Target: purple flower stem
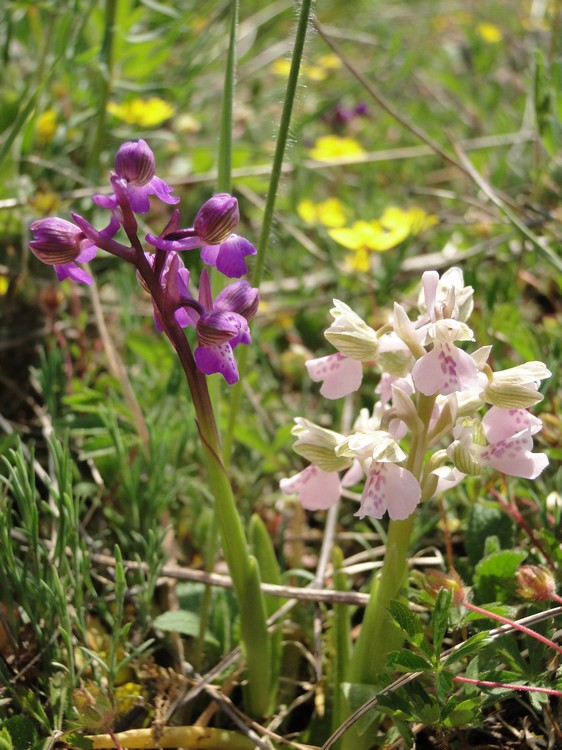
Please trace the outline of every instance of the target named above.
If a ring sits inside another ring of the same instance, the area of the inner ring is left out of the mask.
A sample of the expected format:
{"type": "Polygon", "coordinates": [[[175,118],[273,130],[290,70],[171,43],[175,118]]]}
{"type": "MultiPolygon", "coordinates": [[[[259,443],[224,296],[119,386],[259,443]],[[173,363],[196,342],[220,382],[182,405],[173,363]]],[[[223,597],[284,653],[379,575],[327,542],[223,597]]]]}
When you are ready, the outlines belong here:
{"type": "Polygon", "coordinates": [[[137,223],[126,196],[118,196],[119,204],[123,214],[123,227],[131,243],[136,268],[150,292],[159,315],[162,328],[176,351],[187,379],[196,413],[196,423],[203,447],[203,455],[210,488],[215,500],[215,509],[221,533],[223,551],[233,582],[240,609],[240,621],[241,637],[245,647],[248,675],[247,699],[249,712],[261,717],[267,713],[269,703],[270,687],[269,665],[270,653],[269,637],[267,633],[266,612],[260,588],[260,575],[256,560],[250,554],[241,520],[237,510],[231,483],[224,464],[220,437],[216,423],[206,377],[197,367],[188,341],[183,330],[175,319],[175,302],[168,299],[158,278],[161,272],[151,267],[137,234],[137,223]]]}
{"type": "Polygon", "coordinates": [[[89,240],[99,248],[130,263],[135,264],[136,260],[136,255],[132,248],[127,247],[113,239],[106,236],[101,232],[97,230],[88,222],[82,217],[75,213],[71,213],[76,224],[84,233],[89,240]]]}

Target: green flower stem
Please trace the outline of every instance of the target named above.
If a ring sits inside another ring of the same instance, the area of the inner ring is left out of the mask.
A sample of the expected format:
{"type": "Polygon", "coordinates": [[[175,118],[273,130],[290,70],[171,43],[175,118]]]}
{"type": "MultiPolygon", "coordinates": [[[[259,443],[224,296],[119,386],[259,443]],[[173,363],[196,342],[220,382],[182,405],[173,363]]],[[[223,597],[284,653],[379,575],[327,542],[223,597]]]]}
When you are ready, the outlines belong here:
{"type": "MultiPolygon", "coordinates": [[[[387,613],[387,609],[391,601],[399,595],[406,581],[408,566],[408,554],[415,514],[411,514],[406,520],[393,520],[389,522],[385,556],[380,574],[373,582],[370,599],[365,612],[359,636],[353,650],[349,672],[349,682],[356,684],[373,684],[384,670],[387,657],[391,650],[399,647],[402,637],[398,629],[394,627],[387,613]]],[[[413,436],[406,468],[419,480],[421,475],[426,448],[426,441],[429,424],[436,396],[427,396],[417,393],[417,412],[423,424],[423,429],[413,436]]],[[[362,750],[373,745],[368,732],[359,736],[352,730],[345,735],[344,748],[351,750],[362,750]]]]}
{"type": "Polygon", "coordinates": [[[400,592],[406,579],[409,544],[414,521],[414,513],[408,519],[389,522],[385,556],[380,575],[374,581],[370,599],[363,620],[359,637],[353,650],[350,666],[350,682],[372,684],[378,675],[383,671],[388,653],[395,645],[395,640],[390,637],[392,628],[391,621],[386,611],[390,603],[400,592]]]}
{"type": "Polygon", "coordinates": [[[175,310],[168,304],[160,284],[146,258],[136,232],[136,220],[127,202],[121,204],[124,218],[123,225],[136,254],[136,267],[147,286],[158,309],[163,329],[176,351],[187,379],[196,413],[197,425],[203,448],[203,456],[211,491],[215,501],[215,509],[221,534],[223,550],[232,580],[240,611],[241,633],[248,671],[247,710],[251,715],[264,716],[267,710],[270,691],[270,679],[269,670],[263,667],[269,664],[269,641],[267,631],[265,607],[261,593],[259,571],[255,560],[250,554],[229,478],[223,461],[221,443],[205,375],[197,369],[190,346],[182,329],[175,319],[175,310]]]}

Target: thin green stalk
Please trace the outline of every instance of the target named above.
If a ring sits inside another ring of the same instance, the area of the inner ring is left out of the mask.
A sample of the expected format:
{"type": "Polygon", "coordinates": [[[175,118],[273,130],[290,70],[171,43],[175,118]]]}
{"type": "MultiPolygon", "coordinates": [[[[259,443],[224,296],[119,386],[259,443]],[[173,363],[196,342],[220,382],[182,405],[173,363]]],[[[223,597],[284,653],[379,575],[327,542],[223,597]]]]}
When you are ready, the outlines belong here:
{"type": "Polygon", "coordinates": [[[270,689],[270,679],[269,670],[263,666],[269,664],[269,640],[267,630],[265,608],[261,592],[259,573],[255,559],[250,554],[231,485],[222,456],[221,442],[208,389],[206,377],[197,369],[190,346],[182,329],[174,318],[175,309],[169,309],[163,291],[144,254],[142,246],[136,234],[136,221],[128,204],[123,203],[124,227],[135,251],[137,268],[148,288],[159,311],[163,328],[178,355],[189,385],[197,419],[197,426],[203,447],[203,456],[210,488],[215,501],[215,509],[221,534],[223,551],[233,583],[240,611],[241,634],[248,672],[247,704],[248,712],[259,717],[266,714],[270,689]]]}
{"type": "MultiPolygon", "coordinates": [[[[290,69],[272,166],[262,225],[257,247],[257,260],[252,277],[252,285],[259,287],[263,274],[269,243],[278,189],[282,171],[298,80],[312,7],[312,0],[302,0],[293,49],[290,69]]],[[[224,457],[228,465],[232,453],[234,430],[240,406],[242,382],[247,368],[248,358],[247,350],[243,350],[238,365],[241,380],[232,389],[229,417],[224,443],[224,457]]]]}
{"type": "Polygon", "coordinates": [[[252,277],[253,286],[259,286],[262,276],[268,248],[278,190],[288,137],[290,124],[304,48],[309,23],[312,4],[312,0],[302,0],[292,55],[291,64],[277,139],[270,180],[266,201],[262,226],[257,249],[257,260],[252,277]]]}
{"type": "MultiPolygon", "coordinates": [[[[239,0],[232,0],[230,12],[230,29],[223,90],[220,133],[219,137],[216,192],[223,193],[232,193],[232,132],[234,97],[236,76],[236,41],[239,12],[239,0]]],[[[200,663],[203,653],[211,599],[212,587],[206,586],[200,610],[200,624],[196,655],[194,661],[196,666],[200,663]]],[[[208,572],[213,569],[217,554],[219,529],[217,513],[213,515],[205,552],[205,568],[208,572]]],[[[211,400],[216,414],[220,414],[222,384],[217,377],[208,382],[211,400]]],[[[211,273],[211,281],[213,297],[217,296],[225,285],[224,275],[217,273],[211,273]]]]}
{"type": "Polygon", "coordinates": [[[231,192],[232,184],[232,137],[233,105],[235,85],[236,63],[236,34],[238,25],[239,7],[239,0],[232,0],[231,5],[230,32],[223,91],[217,172],[217,192],[231,192]]]}
{"type": "Polygon", "coordinates": [[[100,166],[100,155],[106,139],[106,112],[111,88],[113,68],[113,55],[115,24],[118,0],[105,0],[105,22],[104,35],[99,57],[99,67],[100,77],[97,101],[97,109],[95,133],[94,139],[89,157],[89,169],[92,180],[96,182],[99,174],[100,166]]]}
{"type": "MultiPolygon", "coordinates": [[[[400,632],[394,628],[387,612],[390,602],[398,596],[405,583],[407,575],[409,546],[414,523],[415,513],[404,520],[393,520],[389,522],[385,556],[380,574],[373,582],[370,599],[366,609],[359,636],[353,650],[349,672],[349,682],[356,684],[373,684],[384,669],[387,657],[391,650],[398,648],[402,640],[400,632]]],[[[426,446],[427,432],[435,399],[435,395],[428,397],[417,393],[417,412],[425,428],[413,437],[407,464],[407,469],[419,480],[421,475],[426,446]]],[[[344,747],[348,750],[362,750],[373,745],[368,732],[359,736],[352,730],[345,736],[344,747]]]]}

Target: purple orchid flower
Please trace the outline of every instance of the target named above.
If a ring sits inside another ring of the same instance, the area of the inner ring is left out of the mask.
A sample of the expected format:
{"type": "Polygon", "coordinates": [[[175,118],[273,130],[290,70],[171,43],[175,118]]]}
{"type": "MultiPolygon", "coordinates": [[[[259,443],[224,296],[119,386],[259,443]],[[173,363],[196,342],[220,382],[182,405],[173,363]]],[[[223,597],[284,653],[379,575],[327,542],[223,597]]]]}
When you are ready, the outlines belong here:
{"type": "Polygon", "coordinates": [[[97,248],[86,236],[78,226],[64,219],[56,217],[49,217],[32,222],[31,227],[33,238],[29,244],[35,256],[44,263],[53,266],[59,281],[69,278],[78,282],[88,284],[92,284],[92,278],[81,268],[76,264],[90,262],[96,256],[97,248]]]}
{"type": "MultiPolygon", "coordinates": [[[[200,278],[199,292],[197,301],[191,294],[188,287],[189,279],[189,272],[184,266],[178,254],[174,252],[168,254],[161,278],[161,283],[165,291],[167,302],[175,311],[176,322],[183,327],[194,326],[198,340],[198,345],[194,352],[195,362],[200,371],[208,375],[216,373],[222,374],[228,384],[232,384],[238,380],[238,371],[232,350],[239,344],[249,344],[251,340],[248,323],[255,315],[259,302],[258,290],[251,287],[247,281],[243,280],[235,282],[224,288],[213,302],[208,272],[204,269],[200,278]]],[[[155,322],[158,329],[163,329],[157,311],[155,311],[155,322]]],[[[149,263],[153,265],[153,258],[148,256],[149,263]]]]}
{"type": "Polygon", "coordinates": [[[221,273],[229,278],[239,278],[248,272],[245,256],[256,254],[256,249],[248,240],[234,233],[239,221],[239,210],[236,198],[226,193],[221,193],[213,196],[201,207],[196,216],[193,227],[176,231],[160,237],[150,234],[146,235],[146,241],[160,250],[180,252],[202,247],[201,258],[206,264],[216,268],[221,273]]]}
{"type": "MultiPolygon", "coordinates": [[[[154,195],[163,202],[169,204],[175,204],[179,202],[179,198],[171,195],[173,188],[155,175],[155,156],[145,140],[141,139],[137,141],[127,141],[118,149],[115,159],[115,174],[113,178],[117,177],[122,188],[126,192],[132,211],[136,213],[147,213],[150,208],[149,196],[154,195]]],[[[104,195],[94,195],[92,199],[99,206],[115,212],[118,208],[118,198],[113,194],[108,196],[104,195]]]]}
{"type": "Polygon", "coordinates": [[[204,269],[200,277],[199,294],[199,302],[203,304],[204,310],[196,324],[196,329],[199,345],[194,352],[195,361],[199,369],[206,374],[221,373],[230,386],[239,379],[238,370],[233,354],[233,349],[239,344],[249,344],[251,340],[248,323],[255,315],[259,302],[258,290],[252,287],[244,280],[233,283],[221,291],[213,302],[211,295],[210,282],[208,272],[204,269]]]}

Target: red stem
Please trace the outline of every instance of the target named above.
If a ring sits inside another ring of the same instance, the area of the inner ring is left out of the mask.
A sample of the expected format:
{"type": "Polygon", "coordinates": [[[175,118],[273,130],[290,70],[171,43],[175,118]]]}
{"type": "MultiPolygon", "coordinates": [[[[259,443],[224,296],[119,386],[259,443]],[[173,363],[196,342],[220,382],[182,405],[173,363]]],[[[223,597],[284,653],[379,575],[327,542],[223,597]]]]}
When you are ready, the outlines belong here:
{"type": "Polygon", "coordinates": [[[525,692],[537,692],[558,697],[562,697],[562,691],[552,689],[514,684],[506,683],[502,683],[484,680],[473,679],[461,676],[454,676],[453,681],[485,687],[496,688],[510,689],[525,692]]]}
{"type": "Polygon", "coordinates": [[[534,532],[524,519],[515,503],[507,501],[499,492],[492,488],[491,493],[506,511],[524,530],[526,532],[534,546],[541,552],[547,561],[551,570],[556,570],[556,566],[552,558],[545,549],[541,542],[537,538],[534,532]]]}
{"type": "Polygon", "coordinates": [[[514,628],[550,647],[562,655],[562,647],[559,646],[551,640],[532,630],[514,621],[494,613],[463,600],[462,605],[474,612],[485,616],[514,628]]]}

